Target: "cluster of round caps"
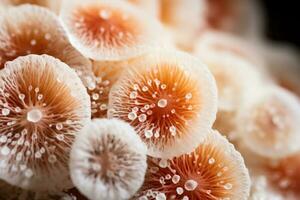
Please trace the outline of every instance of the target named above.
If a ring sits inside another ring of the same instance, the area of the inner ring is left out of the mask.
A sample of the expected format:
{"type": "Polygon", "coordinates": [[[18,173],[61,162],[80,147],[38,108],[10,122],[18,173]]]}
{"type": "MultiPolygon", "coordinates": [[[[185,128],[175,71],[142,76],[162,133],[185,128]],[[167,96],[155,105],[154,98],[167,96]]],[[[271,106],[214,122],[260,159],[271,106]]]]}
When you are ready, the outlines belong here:
{"type": "Polygon", "coordinates": [[[90,61],[79,53],[69,42],[59,21],[59,20],[55,14],[44,8],[31,5],[21,5],[21,6],[9,8],[8,10],[1,15],[0,20],[0,68],[4,67],[5,62],[14,60],[16,57],[32,54],[40,55],[45,54],[52,56],[59,59],[73,68],[76,69],[79,75],[86,75],[90,71],[91,65],[90,61]]]}
{"type": "MultiPolygon", "coordinates": [[[[156,200],[246,200],[250,197],[254,200],[256,193],[250,196],[250,176],[242,156],[216,129],[233,141],[237,147],[250,153],[265,176],[263,187],[271,186],[272,190],[289,197],[294,195],[299,196],[299,153],[300,149],[298,127],[300,117],[299,82],[295,75],[298,60],[276,52],[263,51],[235,36],[219,31],[229,31],[243,36],[260,34],[260,14],[254,1],[216,0],[84,0],[1,0],[0,5],[0,182],[0,199],[30,199],[40,200],[61,199],[156,200]],[[292,66],[288,73],[283,74],[282,62],[292,66]],[[177,50],[174,46],[189,51],[195,56],[177,50]]],[[[254,185],[257,175],[253,167],[251,173],[254,185]]]]}

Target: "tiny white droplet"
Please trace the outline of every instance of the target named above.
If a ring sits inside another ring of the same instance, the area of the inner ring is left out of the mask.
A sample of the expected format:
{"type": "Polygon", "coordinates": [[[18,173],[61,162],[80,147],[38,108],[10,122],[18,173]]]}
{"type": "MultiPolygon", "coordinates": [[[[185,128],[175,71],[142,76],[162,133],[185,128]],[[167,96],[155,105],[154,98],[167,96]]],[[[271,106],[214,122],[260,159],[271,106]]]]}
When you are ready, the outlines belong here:
{"type": "Polygon", "coordinates": [[[169,130],[172,136],[175,136],[176,134],[176,127],[174,126],[170,126],[169,130]]]}
{"type": "Polygon", "coordinates": [[[103,111],[103,110],[107,110],[107,104],[101,104],[100,106],[100,110],[103,111]]]}
{"type": "Polygon", "coordinates": [[[192,191],[196,189],[198,185],[198,181],[197,183],[195,180],[189,179],[191,180],[187,180],[185,183],[184,188],[188,191],[192,191]]]}
{"type": "Polygon", "coordinates": [[[56,137],[59,141],[63,141],[64,139],[64,135],[63,134],[60,134],[56,135],[56,137]]]}
{"type": "Polygon", "coordinates": [[[41,100],[43,97],[43,95],[41,94],[38,95],[38,100],[41,100]]]}
{"type": "Polygon", "coordinates": [[[184,200],[189,200],[189,197],[187,196],[185,196],[181,199],[184,200]]]}
{"type": "Polygon", "coordinates": [[[210,158],[208,161],[209,164],[214,164],[215,163],[215,159],[214,158],[210,158]]]}
{"type": "Polygon", "coordinates": [[[232,189],[232,184],[228,183],[227,182],[224,186],[224,189],[228,190],[232,189]]]}
{"type": "Polygon", "coordinates": [[[92,95],[92,99],[94,100],[98,100],[99,98],[99,94],[95,93],[92,95]]]}
{"type": "Polygon", "coordinates": [[[141,122],[145,122],[147,119],[147,115],[143,114],[142,114],[138,116],[138,120],[141,122]]]}
{"type": "Polygon", "coordinates": [[[18,95],[21,100],[24,100],[25,98],[25,94],[22,94],[22,93],[18,95]]]}
{"type": "Polygon", "coordinates": [[[27,114],[27,120],[34,123],[38,122],[42,119],[42,115],[43,116],[41,111],[38,109],[34,109],[30,110],[27,114]]]}
{"type": "Polygon", "coordinates": [[[160,99],[157,104],[158,106],[158,107],[162,108],[166,107],[168,102],[167,101],[166,99],[160,99]]]}
{"type": "Polygon", "coordinates": [[[45,35],[45,39],[48,40],[50,40],[51,36],[51,34],[47,33],[45,35]]]}
{"type": "Polygon", "coordinates": [[[137,96],[137,92],[136,91],[132,91],[130,94],[130,99],[135,99],[137,96]]]}
{"type": "Polygon", "coordinates": [[[186,99],[188,100],[192,98],[192,94],[191,93],[187,93],[185,96],[186,99]]]}
{"type": "Polygon", "coordinates": [[[9,109],[5,108],[3,108],[2,111],[2,115],[5,116],[9,115],[10,111],[9,109]]]}
{"type": "Polygon", "coordinates": [[[174,175],[172,178],[172,182],[175,184],[177,184],[180,180],[180,176],[178,175],[174,175]]]}
{"type": "Polygon", "coordinates": [[[166,87],[166,84],[162,84],[161,86],[161,90],[162,88],[163,90],[166,89],[167,85],[166,87]]]}
{"type": "Polygon", "coordinates": [[[6,135],[2,135],[0,138],[0,143],[6,143],[7,141],[7,136],[6,135]]]}
{"type": "Polygon", "coordinates": [[[154,135],[153,134],[152,130],[147,130],[143,131],[145,132],[145,136],[146,138],[150,138],[154,135]]]}
{"type": "Polygon", "coordinates": [[[35,46],[37,42],[37,41],[33,39],[33,40],[30,41],[30,44],[33,46],[35,46]]]}
{"type": "Polygon", "coordinates": [[[142,89],[142,91],[146,92],[147,90],[148,92],[148,87],[147,86],[143,86],[142,89]]]}
{"type": "Polygon", "coordinates": [[[163,193],[158,193],[156,196],[155,200],[166,200],[166,195],[163,193]]]}
{"type": "Polygon", "coordinates": [[[35,158],[41,158],[42,156],[42,155],[39,151],[35,153],[35,158]]]}
{"type": "Polygon", "coordinates": [[[11,150],[6,146],[4,146],[3,148],[2,146],[1,153],[1,154],[5,156],[9,155],[9,154],[11,150]]]}
{"type": "Polygon", "coordinates": [[[111,14],[110,12],[104,9],[102,9],[101,11],[100,9],[99,15],[102,19],[107,20],[110,18],[111,14]]]}
{"type": "Polygon", "coordinates": [[[21,113],[21,108],[20,107],[16,107],[15,110],[15,112],[19,113],[20,111],[21,113]]]}
{"type": "Polygon", "coordinates": [[[26,169],[24,173],[25,177],[27,178],[31,178],[33,175],[33,171],[30,169],[26,169]]]}
{"type": "Polygon", "coordinates": [[[177,194],[179,195],[183,194],[184,191],[182,187],[177,187],[176,190],[177,194]]]}
{"type": "Polygon", "coordinates": [[[134,112],[130,112],[128,115],[128,119],[131,120],[135,120],[137,118],[137,114],[134,112]]]}
{"type": "Polygon", "coordinates": [[[164,168],[166,168],[168,165],[168,160],[164,159],[161,159],[159,162],[159,167],[164,168]]]}
{"type": "Polygon", "coordinates": [[[57,131],[58,130],[62,130],[63,128],[63,124],[61,123],[57,123],[56,126],[57,131]]]}

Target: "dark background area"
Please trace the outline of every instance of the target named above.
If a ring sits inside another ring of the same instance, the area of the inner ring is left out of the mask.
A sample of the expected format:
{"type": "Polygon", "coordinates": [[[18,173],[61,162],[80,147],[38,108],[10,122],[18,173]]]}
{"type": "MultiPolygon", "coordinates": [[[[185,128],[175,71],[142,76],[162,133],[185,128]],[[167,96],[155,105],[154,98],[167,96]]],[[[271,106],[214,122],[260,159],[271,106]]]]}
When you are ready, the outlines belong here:
{"type": "Polygon", "coordinates": [[[265,10],[266,20],[266,34],[269,38],[273,40],[287,42],[296,46],[300,49],[300,27],[299,29],[300,23],[300,16],[299,1],[295,0],[286,1],[282,0],[260,0],[265,10]]]}

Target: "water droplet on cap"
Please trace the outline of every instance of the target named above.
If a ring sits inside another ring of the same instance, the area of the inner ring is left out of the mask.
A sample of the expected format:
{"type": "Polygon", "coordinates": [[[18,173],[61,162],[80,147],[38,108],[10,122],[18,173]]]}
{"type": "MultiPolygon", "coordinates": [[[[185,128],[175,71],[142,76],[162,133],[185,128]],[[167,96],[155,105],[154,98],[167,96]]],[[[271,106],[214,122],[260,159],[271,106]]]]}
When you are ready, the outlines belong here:
{"type": "Polygon", "coordinates": [[[2,111],[2,115],[5,116],[9,115],[10,111],[9,109],[5,108],[3,108],[2,111]]]}
{"type": "Polygon", "coordinates": [[[167,101],[166,99],[160,99],[157,104],[158,106],[158,107],[162,108],[166,107],[168,102],[167,101]]]}
{"type": "Polygon", "coordinates": [[[187,180],[185,183],[184,187],[187,191],[191,191],[195,190],[198,185],[198,182],[194,181],[196,180],[189,179],[191,180],[187,180]]]}

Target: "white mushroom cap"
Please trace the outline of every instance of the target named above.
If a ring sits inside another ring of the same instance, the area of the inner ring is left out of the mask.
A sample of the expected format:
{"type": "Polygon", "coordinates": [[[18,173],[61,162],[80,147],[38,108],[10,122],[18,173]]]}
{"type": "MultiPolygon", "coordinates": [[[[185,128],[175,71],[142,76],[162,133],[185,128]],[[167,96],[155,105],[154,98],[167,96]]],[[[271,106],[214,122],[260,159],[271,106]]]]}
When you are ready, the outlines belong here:
{"type": "Polygon", "coordinates": [[[11,184],[27,189],[36,191],[53,192],[68,188],[72,185],[69,178],[68,165],[69,152],[75,136],[90,119],[90,100],[85,88],[75,72],[69,67],[57,59],[46,55],[28,55],[30,56],[20,57],[13,61],[6,62],[5,69],[0,71],[0,166],[0,177],[11,184]]]}
{"type": "Polygon", "coordinates": [[[199,60],[187,54],[177,51],[164,50],[160,49],[149,54],[136,59],[122,75],[110,91],[108,118],[119,118],[130,123],[136,130],[149,149],[148,154],[154,157],[161,157],[168,158],[192,151],[205,137],[209,133],[216,116],[217,108],[217,93],[215,81],[205,65],[199,60]]]}
{"type": "Polygon", "coordinates": [[[284,89],[274,85],[264,85],[264,87],[257,88],[256,92],[249,94],[247,100],[240,109],[238,118],[239,122],[239,128],[238,132],[245,145],[254,152],[262,156],[273,158],[280,158],[291,154],[300,150],[299,140],[300,140],[299,128],[300,112],[300,101],[295,95],[284,89]]]}
{"type": "Polygon", "coordinates": [[[114,200],[129,199],[140,187],[143,183],[147,165],[146,160],[146,147],[130,125],[120,120],[114,119],[110,120],[106,119],[95,119],[84,128],[81,133],[77,135],[75,142],[72,148],[70,164],[71,177],[75,186],[87,197],[92,200],[95,199],[107,199],[114,200]]]}
{"type": "Polygon", "coordinates": [[[89,75],[91,68],[91,64],[89,60],[81,55],[70,43],[56,15],[45,8],[33,5],[20,5],[20,6],[8,8],[0,17],[0,68],[3,68],[5,62],[13,60],[18,57],[30,54],[35,54],[39,55],[46,54],[59,59],[71,67],[75,69],[82,79],[89,75]]]}
{"type": "Polygon", "coordinates": [[[79,0],[66,0],[63,4],[60,15],[63,24],[72,44],[85,56],[94,60],[122,60],[137,56],[149,51],[150,49],[166,44],[164,34],[163,28],[159,22],[153,18],[149,17],[137,8],[129,3],[121,0],[103,0],[99,1],[95,0],[87,0],[83,1],[79,0]]]}

